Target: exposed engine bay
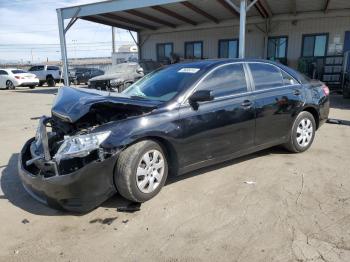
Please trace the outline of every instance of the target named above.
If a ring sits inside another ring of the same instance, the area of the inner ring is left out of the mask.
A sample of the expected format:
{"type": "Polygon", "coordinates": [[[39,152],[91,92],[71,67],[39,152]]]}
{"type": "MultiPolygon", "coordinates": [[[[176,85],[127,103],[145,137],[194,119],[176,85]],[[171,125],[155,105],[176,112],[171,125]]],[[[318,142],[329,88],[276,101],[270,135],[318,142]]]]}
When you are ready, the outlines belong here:
{"type": "Polygon", "coordinates": [[[36,136],[34,141],[30,147],[30,160],[26,161],[28,166],[35,166],[33,171],[39,172],[46,177],[69,174],[79,169],[92,161],[102,161],[116,153],[116,149],[105,149],[100,146],[103,141],[110,135],[110,131],[102,132],[95,132],[95,128],[104,124],[138,116],[149,112],[152,108],[145,108],[138,106],[128,105],[109,102],[95,103],[90,107],[89,111],[75,122],[68,121],[66,117],[53,113],[51,117],[42,117],[40,121],[36,136]]]}

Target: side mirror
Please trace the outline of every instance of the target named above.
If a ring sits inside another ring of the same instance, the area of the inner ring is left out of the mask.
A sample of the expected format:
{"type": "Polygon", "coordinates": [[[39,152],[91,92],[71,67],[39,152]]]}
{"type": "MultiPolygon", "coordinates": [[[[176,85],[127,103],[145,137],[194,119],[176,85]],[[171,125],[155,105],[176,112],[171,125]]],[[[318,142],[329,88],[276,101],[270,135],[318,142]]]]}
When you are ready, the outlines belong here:
{"type": "Polygon", "coordinates": [[[143,68],[139,68],[135,71],[139,74],[143,74],[144,72],[143,68]]]}
{"type": "Polygon", "coordinates": [[[199,102],[212,101],[214,98],[212,94],[212,91],[208,90],[197,90],[199,91],[195,91],[190,97],[189,100],[191,104],[195,104],[199,102]]]}

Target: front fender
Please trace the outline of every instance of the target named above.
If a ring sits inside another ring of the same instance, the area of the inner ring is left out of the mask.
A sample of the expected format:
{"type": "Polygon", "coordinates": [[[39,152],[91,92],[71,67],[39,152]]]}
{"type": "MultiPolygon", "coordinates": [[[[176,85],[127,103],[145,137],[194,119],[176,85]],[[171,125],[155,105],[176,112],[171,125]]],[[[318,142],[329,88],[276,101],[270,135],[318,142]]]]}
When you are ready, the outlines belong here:
{"type": "Polygon", "coordinates": [[[101,146],[105,148],[113,149],[126,147],[136,141],[149,137],[161,138],[173,144],[175,144],[180,134],[180,129],[178,123],[178,109],[169,111],[165,110],[158,113],[144,115],[110,123],[101,126],[96,129],[96,131],[111,131],[111,135],[107,138],[101,146]]]}

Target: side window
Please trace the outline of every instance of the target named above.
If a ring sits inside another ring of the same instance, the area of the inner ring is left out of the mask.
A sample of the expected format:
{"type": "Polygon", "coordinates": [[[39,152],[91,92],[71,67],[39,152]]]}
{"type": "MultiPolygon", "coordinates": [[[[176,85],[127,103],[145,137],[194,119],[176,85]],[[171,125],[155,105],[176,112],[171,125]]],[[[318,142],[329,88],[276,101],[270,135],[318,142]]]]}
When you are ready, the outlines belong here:
{"type": "Polygon", "coordinates": [[[36,71],[36,68],[38,67],[34,66],[32,67],[27,71],[36,71]]]}
{"type": "Polygon", "coordinates": [[[282,75],[283,79],[283,84],[286,85],[294,85],[298,83],[292,76],[285,72],[281,70],[282,75]]]}
{"type": "Polygon", "coordinates": [[[44,66],[37,66],[36,71],[40,71],[44,70],[44,66]]]}
{"type": "Polygon", "coordinates": [[[247,91],[247,86],[244,69],[242,64],[231,64],[220,67],[214,71],[203,80],[197,89],[198,90],[209,90],[213,91],[214,97],[218,97],[227,95],[236,94],[242,93],[247,91]]]}
{"type": "Polygon", "coordinates": [[[8,73],[6,71],[2,70],[0,70],[0,75],[8,75],[8,73]]]}
{"type": "Polygon", "coordinates": [[[283,86],[283,81],[281,71],[276,67],[268,64],[260,63],[249,63],[249,66],[251,71],[255,86],[255,90],[259,90],[277,87],[283,86]]]}

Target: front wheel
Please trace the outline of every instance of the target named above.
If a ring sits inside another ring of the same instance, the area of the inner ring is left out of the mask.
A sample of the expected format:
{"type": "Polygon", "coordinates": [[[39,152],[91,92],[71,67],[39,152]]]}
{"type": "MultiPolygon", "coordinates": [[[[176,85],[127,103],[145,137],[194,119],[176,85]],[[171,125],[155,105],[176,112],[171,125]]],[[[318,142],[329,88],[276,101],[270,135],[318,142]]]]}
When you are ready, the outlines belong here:
{"type": "Polygon", "coordinates": [[[31,89],[35,89],[36,86],[34,85],[28,87],[31,89]]]}
{"type": "Polygon", "coordinates": [[[316,126],[315,120],[312,114],[303,110],[297,117],[294,122],[291,132],[289,140],[284,146],[290,151],[295,153],[304,152],[310,147],[313,142],[315,134],[316,126]]]}
{"type": "Polygon", "coordinates": [[[165,182],[168,174],[168,163],[164,152],[161,146],[155,142],[150,140],[146,140],[137,143],[129,147],[121,152],[117,162],[114,176],[117,189],[122,196],[132,201],[142,203],[152,198],[159,193],[165,182]]]}

